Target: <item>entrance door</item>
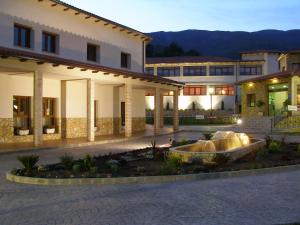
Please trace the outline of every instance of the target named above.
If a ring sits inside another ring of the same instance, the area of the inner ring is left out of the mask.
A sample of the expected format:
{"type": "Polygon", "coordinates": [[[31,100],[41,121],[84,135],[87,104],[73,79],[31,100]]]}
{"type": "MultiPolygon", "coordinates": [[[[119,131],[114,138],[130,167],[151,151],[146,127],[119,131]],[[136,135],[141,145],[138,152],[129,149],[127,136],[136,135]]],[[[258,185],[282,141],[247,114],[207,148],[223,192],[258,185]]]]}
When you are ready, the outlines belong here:
{"type": "Polygon", "coordinates": [[[125,126],[125,102],[121,102],[121,125],[124,126],[125,126]]]}
{"type": "Polygon", "coordinates": [[[272,116],[278,116],[282,115],[285,110],[286,112],[286,108],[288,99],[288,88],[287,84],[276,84],[274,85],[270,85],[269,88],[269,115],[272,116]]]}

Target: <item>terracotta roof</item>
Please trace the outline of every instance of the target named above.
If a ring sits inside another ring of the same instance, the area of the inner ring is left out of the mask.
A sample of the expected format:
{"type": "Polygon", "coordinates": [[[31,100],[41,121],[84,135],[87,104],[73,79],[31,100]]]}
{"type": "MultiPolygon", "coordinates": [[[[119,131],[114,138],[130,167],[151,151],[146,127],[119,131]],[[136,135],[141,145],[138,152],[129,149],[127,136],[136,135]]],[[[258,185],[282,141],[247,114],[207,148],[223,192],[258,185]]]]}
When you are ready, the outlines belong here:
{"type": "Polygon", "coordinates": [[[284,78],[289,77],[300,74],[300,70],[295,70],[297,71],[286,71],[270,74],[257,77],[241,81],[240,81],[235,84],[239,84],[251,82],[255,82],[265,80],[276,78],[284,78]]]}
{"type": "Polygon", "coordinates": [[[19,58],[22,63],[22,61],[31,60],[36,61],[37,64],[48,63],[55,65],[61,65],[73,68],[77,67],[86,70],[91,70],[97,72],[103,72],[107,74],[114,74],[119,76],[130,77],[134,79],[139,79],[158,83],[179,86],[184,86],[184,83],[164,78],[146,74],[119,69],[112,68],[99,65],[72,60],[58,57],[52,56],[21,50],[8,48],[0,47],[0,54],[1,58],[12,57],[19,58]]]}
{"type": "Polygon", "coordinates": [[[191,63],[210,62],[236,62],[239,60],[224,58],[220,57],[216,57],[198,56],[181,56],[177,57],[151,57],[146,59],[146,63],[149,64],[171,63],[191,63]]]}
{"type": "MultiPolygon", "coordinates": [[[[77,12],[73,15],[85,14],[87,16],[86,19],[88,19],[91,17],[95,19],[95,22],[99,22],[102,21],[108,24],[110,24],[114,26],[119,27],[123,30],[127,30],[128,32],[126,33],[136,36],[140,36],[147,41],[151,41],[152,39],[151,37],[141,32],[131,28],[115,22],[108,19],[104,18],[92,13],[76,7],[59,0],[47,0],[51,2],[52,2],[52,5],[50,6],[55,7],[56,5],[60,5],[66,8],[65,9],[64,11],[69,11],[67,10],[71,9],[77,12]]],[[[46,0],[38,0],[38,2],[41,2],[46,1],[46,0]]]]}

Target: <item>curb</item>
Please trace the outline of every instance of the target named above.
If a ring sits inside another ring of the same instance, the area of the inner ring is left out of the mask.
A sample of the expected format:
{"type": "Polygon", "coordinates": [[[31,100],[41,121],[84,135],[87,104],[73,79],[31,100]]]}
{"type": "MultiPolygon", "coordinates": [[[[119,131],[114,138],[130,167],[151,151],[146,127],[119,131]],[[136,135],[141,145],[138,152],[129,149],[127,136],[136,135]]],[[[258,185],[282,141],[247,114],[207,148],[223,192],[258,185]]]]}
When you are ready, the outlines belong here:
{"type": "Polygon", "coordinates": [[[157,176],[131,177],[109,178],[77,178],[55,179],[37,178],[20,176],[14,175],[9,172],[6,173],[6,179],[12,182],[24,184],[39,185],[52,185],[56,186],[61,185],[95,185],[93,184],[102,185],[130,184],[158,184],[174,182],[181,181],[192,181],[212,179],[223,178],[237,177],[242,176],[255,175],[259,175],[271,173],[284,172],[289,171],[300,170],[300,165],[293,165],[289,166],[284,166],[268,168],[251,170],[231,171],[222,172],[193,174],[183,175],[157,176]]]}

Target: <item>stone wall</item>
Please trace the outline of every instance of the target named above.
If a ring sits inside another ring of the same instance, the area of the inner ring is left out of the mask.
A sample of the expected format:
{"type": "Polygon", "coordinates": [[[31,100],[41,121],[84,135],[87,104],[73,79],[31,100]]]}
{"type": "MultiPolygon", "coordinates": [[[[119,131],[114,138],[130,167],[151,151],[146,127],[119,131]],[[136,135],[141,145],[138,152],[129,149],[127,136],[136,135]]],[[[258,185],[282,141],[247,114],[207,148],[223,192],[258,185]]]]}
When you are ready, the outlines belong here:
{"type": "Polygon", "coordinates": [[[237,132],[241,132],[260,133],[267,133],[265,134],[271,133],[272,129],[272,117],[264,116],[254,116],[250,117],[243,117],[242,120],[242,124],[234,128],[236,129],[233,129],[237,132]]]}
{"type": "Polygon", "coordinates": [[[87,119],[85,118],[62,118],[62,138],[74,138],[87,137],[87,119]]]}
{"type": "Polygon", "coordinates": [[[114,123],[113,118],[98,118],[96,119],[97,131],[95,132],[95,136],[106,135],[112,135],[114,130],[114,123]]]}
{"type": "Polygon", "coordinates": [[[146,129],[146,121],[145,117],[140,117],[142,118],[134,118],[132,119],[133,131],[134,133],[138,132],[143,131],[146,129]]]}

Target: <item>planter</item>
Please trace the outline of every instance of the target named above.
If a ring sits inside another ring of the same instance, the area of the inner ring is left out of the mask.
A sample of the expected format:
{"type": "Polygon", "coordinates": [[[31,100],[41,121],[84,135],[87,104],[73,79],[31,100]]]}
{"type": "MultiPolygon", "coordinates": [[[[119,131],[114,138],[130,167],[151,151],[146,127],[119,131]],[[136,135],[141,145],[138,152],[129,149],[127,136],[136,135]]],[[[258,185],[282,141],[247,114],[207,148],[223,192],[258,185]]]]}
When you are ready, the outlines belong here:
{"type": "Polygon", "coordinates": [[[45,131],[46,134],[54,134],[55,132],[55,128],[46,128],[45,131]]]}
{"type": "Polygon", "coordinates": [[[19,129],[18,131],[18,135],[22,136],[26,136],[29,135],[29,129],[19,129]]]}

